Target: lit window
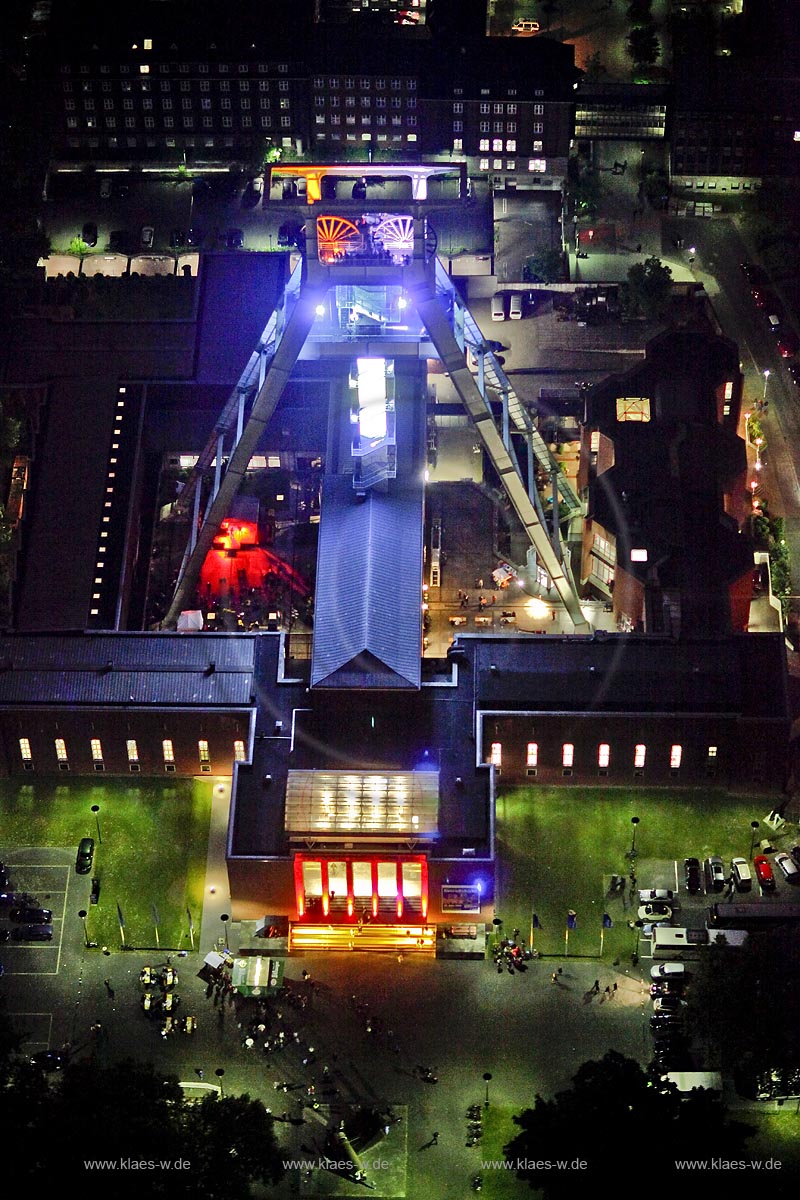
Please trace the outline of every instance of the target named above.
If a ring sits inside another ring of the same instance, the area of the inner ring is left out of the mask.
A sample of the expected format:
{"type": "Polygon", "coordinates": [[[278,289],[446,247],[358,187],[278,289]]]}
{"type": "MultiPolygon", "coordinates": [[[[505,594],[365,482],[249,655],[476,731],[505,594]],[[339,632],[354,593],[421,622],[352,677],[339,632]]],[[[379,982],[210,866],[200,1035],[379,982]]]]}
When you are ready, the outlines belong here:
{"type": "Polygon", "coordinates": [[[618,422],[628,421],[633,422],[649,422],[651,418],[650,409],[650,399],[646,397],[618,397],[616,401],[616,418],[618,422]]]}
{"type": "Polygon", "coordinates": [[[245,761],[245,746],[243,740],[234,740],[234,761],[241,762],[245,761]]]}
{"type": "Polygon", "coordinates": [[[503,148],[503,142],[501,138],[496,138],[492,140],[492,149],[494,153],[502,152],[503,148]]]}
{"type": "Polygon", "coordinates": [[[201,763],[209,763],[210,761],[209,745],[207,740],[201,739],[198,743],[199,759],[201,763]]]}
{"type": "Polygon", "coordinates": [[[32,756],[30,742],[28,738],[19,738],[19,744],[21,757],[24,762],[32,762],[32,756]]]}
{"type": "Polygon", "coordinates": [[[490,148],[490,144],[489,139],[481,139],[479,143],[479,150],[483,152],[488,152],[490,148]]]}
{"type": "Polygon", "coordinates": [[[566,743],[562,747],[562,765],[566,768],[570,768],[573,766],[574,758],[574,744],[566,743]]]}
{"type": "Polygon", "coordinates": [[[103,762],[103,755],[101,741],[97,738],[91,738],[91,748],[92,758],[94,762],[103,762]]]}
{"type": "Polygon", "coordinates": [[[502,763],[502,743],[496,742],[491,744],[490,759],[490,763],[496,767],[500,767],[502,763]]]}
{"type": "Polygon", "coordinates": [[[538,743],[531,742],[527,744],[527,752],[526,765],[530,768],[538,766],[538,743]]]}
{"type": "Polygon", "coordinates": [[[609,766],[610,758],[610,745],[604,743],[599,745],[598,750],[598,766],[601,768],[606,768],[609,766]]]}
{"type": "Polygon", "coordinates": [[[144,64],[140,64],[139,71],[140,69],[140,74],[149,74],[150,70],[149,65],[144,64]]]}
{"type": "Polygon", "coordinates": [[[709,759],[715,759],[717,756],[718,750],[717,746],[709,746],[708,748],[707,755],[709,759]]]}
{"type": "Polygon", "coordinates": [[[542,159],[530,159],[528,165],[528,170],[532,172],[544,174],[547,170],[546,160],[542,159]]]}
{"type": "Polygon", "coordinates": [[[632,548],[630,554],[631,562],[648,562],[648,552],[646,548],[632,548]]]}
{"type": "Polygon", "coordinates": [[[670,752],[670,768],[674,770],[679,769],[681,765],[682,753],[682,747],[679,745],[672,745],[670,752]]]}
{"type": "Polygon", "coordinates": [[[634,767],[638,769],[644,768],[646,759],[646,748],[645,744],[638,744],[635,746],[634,761],[634,767]]]}
{"type": "Polygon", "coordinates": [[[126,744],[127,754],[129,763],[137,763],[139,759],[137,744],[134,739],[127,739],[126,744]]]}
{"type": "Polygon", "coordinates": [[[163,756],[165,763],[174,763],[175,759],[174,752],[173,743],[171,739],[164,739],[162,742],[162,746],[163,756]]]}

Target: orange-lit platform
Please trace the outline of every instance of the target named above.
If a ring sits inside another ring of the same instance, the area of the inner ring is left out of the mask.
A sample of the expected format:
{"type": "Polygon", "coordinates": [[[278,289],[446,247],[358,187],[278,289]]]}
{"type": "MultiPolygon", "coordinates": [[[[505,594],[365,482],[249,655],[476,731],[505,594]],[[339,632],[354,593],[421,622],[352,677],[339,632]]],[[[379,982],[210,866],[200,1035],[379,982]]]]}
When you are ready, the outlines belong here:
{"type": "Polygon", "coordinates": [[[436,929],[432,926],[396,926],[367,922],[360,926],[291,924],[289,932],[289,950],[297,953],[313,951],[367,951],[378,952],[436,954],[436,929]]]}

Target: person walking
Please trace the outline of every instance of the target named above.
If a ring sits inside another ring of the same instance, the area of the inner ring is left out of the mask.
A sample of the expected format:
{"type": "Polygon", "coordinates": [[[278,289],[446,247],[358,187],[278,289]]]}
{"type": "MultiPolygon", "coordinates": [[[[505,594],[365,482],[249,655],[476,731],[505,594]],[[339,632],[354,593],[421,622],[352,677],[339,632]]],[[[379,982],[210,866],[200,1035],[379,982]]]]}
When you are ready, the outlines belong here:
{"type": "Polygon", "coordinates": [[[598,979],[596,979],[591,990],[594,995],[598,994],[600,990],[600,984],[598,979]]]}
{"type": "Polygon", "coordinates": [[[434,1131],[432,1135],[432,1142],[434,1145],[438,1145],[439,1139],[439,1131],[434,1131]]]}

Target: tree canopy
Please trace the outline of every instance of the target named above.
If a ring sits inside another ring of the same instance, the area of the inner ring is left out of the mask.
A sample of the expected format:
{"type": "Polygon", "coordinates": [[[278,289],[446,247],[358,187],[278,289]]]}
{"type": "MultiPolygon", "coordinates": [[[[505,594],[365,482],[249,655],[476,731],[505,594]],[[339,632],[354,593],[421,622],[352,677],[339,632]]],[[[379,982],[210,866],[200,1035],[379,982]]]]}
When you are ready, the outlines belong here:
{"type": "Polygon", "coordinates": [[[659,1191],[686,1180],[686,1174],[676,1170],[675,1160],[705,1158],[710,1154],[729,1159],[741,1159],[752,1128],[729,1120],[717,1092],[698,1090],[681,1097],[673,1084],[643,1070],[638,1063],[611,1049],[602,1059],[581,1064],[569,1088],[548,1101],[537,1095],[533,1107],[512,1118],[521,1131],[504,1149],[506,1159],[516,1164],[516,1173],[547,1200],[571,1200],[595,1187],[602,1196],[619,1189],[623,1164],[626,1177],[637,1181],[640,1172],[658,1184],[659,1191]],[[585,1167],[576,1167],[576,1160],[583,1160],[585,1167]]]}
{"type": "Polygon", "coordinates": [[[672,273],[670,268],[664,265],[658,257],[650,256],[642,262],[634,264],[628,271],[627,281],[623,284],[621,290],[623,307],[628,315],[639,315],[649,319],[656,319],[662,316],[667,309],[671,296],[672,273]]]}

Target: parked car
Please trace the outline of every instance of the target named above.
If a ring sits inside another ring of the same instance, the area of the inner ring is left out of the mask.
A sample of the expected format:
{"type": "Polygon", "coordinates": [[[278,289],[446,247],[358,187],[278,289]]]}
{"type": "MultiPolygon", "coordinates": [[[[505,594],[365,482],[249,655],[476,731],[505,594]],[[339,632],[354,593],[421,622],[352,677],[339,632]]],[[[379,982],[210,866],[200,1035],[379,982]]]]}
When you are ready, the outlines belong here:
{"type": "Polygon", "coordinates": [[[534,34],[539,32],[540,26],[538,22],[533,20],[518,19],[511,26],[512,32],[526,34],[534,34]]]}
{"type": "Polygon", "coordinates": [[[47,1050],[38,1052],[31,1057],[30,1061],[32,1065],[37,1066],[43,1071],[50,1073],[61,1070],[65,1063],[64,1057],[56,1052],[47,1050]]]}
{"type": "Polygon", "coordinates": [[[185,231],[180,229],[174,229],[170,231],[169,242],[170,248],[175,249],[187,245],[187,236],[185,231]]]}
{"type": "Polygon", "coordinates": [[[146,249],[152,249],[154,242],[154,226],[146,225],[141,228],[140,235],[140,242],[142,247],[146,249]]]}
{"type": "Polygon", "coordinates": [[[76,873],[81,874],[88,874],[92,866],[94,850],[94,839],[90,837],[86,837],[80,840],[76,860],[76,873]]]}
{"type": "Polygon", "coordinates": [[[731,860],[731,876],[737,891],[750,891],[752,887],[752,874],[748,862],[743,858],[738,857],[731,860]]]}
{"type": "Polygon", "coordinates": [[[244,242],[244,235],[242,230],[238,229],[229,229],[226,235],[226,245],[228,249],[239,249],[243,248],[244,242]]]}
{"type": "Polygon", "coordinates": [[[187,232],[186,237],[186,244],[188,247],[195,248],[201,245],[204,237],[204,233],[201,229],[194,227],[190,227],[187,232]]]}
{"type": "Polygon", "coordinates": [[[686,1002],[682,1000],[680,996],[674,995],[663,995],[655,998],[653,1004],[654,1013],[680,1013],[686,1002]]]}
{"type": "Polygon", "coordinates": [[[48,941],[52,940],[53,930],[51,925],[43,924],[33,924],[31,925],[23,925],[15,927],[12,934],[14,940],[21,941],[48,941]]]}
{"type": "Polygon", "coordinates": [[[723,860],[718,855],[711,855],[704,860],[704,871],[707,891],[712,892],[720,892],[724,890],[726,880],[723,860]]]}
{"type": "Polygon", "coordinates": [[[696,894],[702,892],[702,877],[700,863],[696,857],[689,857],[685,859],[684,865],[685,883],[687,890],[690,894],[696,894]]]}
{"type": "Polygon", "coordinates": [[[673,978],[660,979],[653,982],[650,987],[650,993],[651,997],[655,997],[671,995],[682,996],[684,989],[684,978],[681,976],[673,978]]]}
{"type": "Polygon", "coordinates": [[[681,1014],[670,1012],[659,1012],[652,1015],[649,1020],[650,1029],[654,1032],[662,1030],[680,1029],[682,1026],[682,1018],[681,1014]]]}
{"type": "Polygon", "coordinates": [[[4,863],[0,863],[0,888],[3,891],[10,889],[11,885],[8,869],[4,863]]]}
{"type": "Polygon", "coordinates": [[[25,908],[15,908],[10,911],[9,918],[12,922],[23,924],[49,924],[52,920],[52,911],[48,909],[27,907],[25,908]]]}
{"type": "Polygon", "coordinates": [[[672,910],[666,903],[660,902],[654,902],[639,907],[637,915],[639,920],[648,921],[654,923],[662,923],[671,921],[672,917],[672,910]]]}
{"type": "Polygon", "coordinates": [[[782,873],[787,882],[794,884],[800,883],[800,869],[792,857],[788,854],[784,852],[780,852],[775,857],[775,862],[782,873]]]}
{"type": "Polygon", "coordinates": [[[777,300],[771,292],[762,286],[756,286],[751,289],[751,296],[757,308],[762,309],[775,309],[779,306],[777,300]]]}
{"type": "Polygon", "coordinates": [[[793,362],[787,363],[787,369],[794,385],[800,388],[800,364],[793,362]]]}
{"type": "Polygon", "coordinates": [[[510,320],[520,320],[523,316],[523,297],[518,291],[511,294],[510,305],[510,320]]]}
{"type": "Polygon", "coordinates": [[[491,304],[491,317],[492,321],[505,321],[505,299],[502,294],[497,293],[492,297],[491,304]]]}
{"type": "Polygon", "coordinates": [[[86,222],[82,228],[81,239],[88,247],[94,247],[97,245],[98,235],[97,225],[93,222],[86,222]]]}
{"type": "Polygon", "coordinates": [[[127,230],[112,230],[109,235],[109,250],[112,252],[126,254],[130,252],[131,243],[132,239],[127,230]]]}
{"type": "Polygon", "coordinates": [[[777,347],[780,355],[784,358],[790,358],[795,356],[800,348],[800,344],[794,334],[790,330],[783,329],[778,338],[777,347]]]}
{"type": "Polygon", "coordinates": [[[791,846],[790,853],[795,862],[800,866],[800,844],[791,846]]]}
{"type": "Polygon", "coordinates": [[[769,279],[763,268],[749,261],[740,262],[740,267],[746,279],[751,286],[765,286],[769,283],[769,279]]]}
{"type": "Polygon", "coordinates": [[[640,904],[644,904],[653,901],[672,901],[674,897],[673,891],[669,889],[652,889],[641,889],[638,894],[640,904]]]}
{"type": "Polygon", "coordinates": [[[676,979],[685,977],[686,973],[685,963],[681,962],[662,962],[652,965],[650,974],[652,980],[671,979],[676,979]]]}
{"type": "Polygon", "coordinates": [[[771,891],[775,890],[775,880],[771,865],[765,855],[757,855],[753,861],[757,879],[763,891],[771,891]]]}
{"type": "Polygon", "coordinates": [[[105,177],[101,180],[100,189],[100,198],[107,199],[111,197],[113,189],[113,180],[109,177],[105,177]]]}

